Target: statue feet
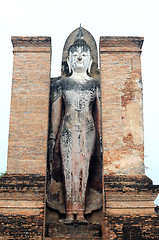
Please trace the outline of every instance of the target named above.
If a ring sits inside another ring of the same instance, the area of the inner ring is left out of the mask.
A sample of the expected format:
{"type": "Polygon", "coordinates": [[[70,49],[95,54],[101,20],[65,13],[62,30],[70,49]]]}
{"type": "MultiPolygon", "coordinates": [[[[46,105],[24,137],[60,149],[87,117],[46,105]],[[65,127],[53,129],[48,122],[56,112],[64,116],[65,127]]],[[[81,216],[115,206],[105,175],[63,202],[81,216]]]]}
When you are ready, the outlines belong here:
{"type": "Polygon", "coordinates": [[[78,214],[77,215],[76,219],[74,218],[74,214],[68,214],[66,215],[66,219],[59,222],[63,222],[65,224],[71,224],[75,223],[76,224],[88,224],[88,221],[84,218],[84,214],[80,214],[82,213],[78,214]]]}
{"type": "Polygon", "coordinates": [[[74,215],[72,214],[67,214],[66,217],[65,221],[64,219],[64,224],[72,224],[74,221],[74,215]]]}
{"type": "Polygon", "coordinates": [[[84,218],[84,214],[77,214],[77,218],[76,219],[78,223],[84,224],[88,224],[88,221],[84,218]]]}

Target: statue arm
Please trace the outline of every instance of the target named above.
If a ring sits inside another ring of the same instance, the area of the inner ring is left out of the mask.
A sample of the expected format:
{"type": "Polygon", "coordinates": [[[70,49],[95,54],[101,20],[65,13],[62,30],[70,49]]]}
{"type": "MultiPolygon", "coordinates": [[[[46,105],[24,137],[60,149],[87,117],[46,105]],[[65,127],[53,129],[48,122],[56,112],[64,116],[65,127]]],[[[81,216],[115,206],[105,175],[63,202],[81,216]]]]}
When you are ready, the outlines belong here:
{"type": "Polygon", "coordinates": [[[95,112],[96,118],[96,129],[100,139],[101,137],[101,109],[100,94],[100,90],[99,85],[96,89],[96,114],[95,112]]]}
{"type": "Polygon", "coordinates": [[[56,140],[57,132],[58,134],[58,129],[60,124],[61,116],[62,100],[61,96],[60,98],[58,98],[54,103],[53,101],[51,112],[51,121],[52,125],[50,137],[54,142],[56,140]]]}
{"type": "Polygon", "coordinates": [[[52,98],[51,115],[51,124],[50,139],[52,143],[52,147],[54,148],[56,139],[58,132],[58,130],[60,125],[61,119],[62,105],[62,101],[61,88],[55,88],[53,91],[52,98]]]}

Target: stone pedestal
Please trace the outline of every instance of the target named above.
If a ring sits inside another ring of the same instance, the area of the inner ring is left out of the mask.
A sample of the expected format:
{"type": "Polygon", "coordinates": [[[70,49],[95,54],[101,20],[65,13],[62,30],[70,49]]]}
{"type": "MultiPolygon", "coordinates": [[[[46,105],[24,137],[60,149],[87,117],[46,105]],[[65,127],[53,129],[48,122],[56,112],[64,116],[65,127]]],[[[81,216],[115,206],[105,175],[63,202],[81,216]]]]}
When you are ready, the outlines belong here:
{"type": "Polygon", "coordinates": [[[12,87],[11,106],[8,151],[7,174],[37,174],[46,175],[47,149],[48,125],[49,92],[50,88],[50,79],[51,37],[12,37],[14,58],[13,65],[13,76],[12,87]]]}
{"type": "Polygon", "coordinates": [[[102,240],[102,235],[101,226],[98,224],[84,224],[74,223],[67,225],[68,224],[56,223],[55,224],[51,224],[47,226],[46,227],[46,235],[45,240],[63,240],[67,239],[74,240],[81,240],[79,239],[86,240],[102,240]]]}

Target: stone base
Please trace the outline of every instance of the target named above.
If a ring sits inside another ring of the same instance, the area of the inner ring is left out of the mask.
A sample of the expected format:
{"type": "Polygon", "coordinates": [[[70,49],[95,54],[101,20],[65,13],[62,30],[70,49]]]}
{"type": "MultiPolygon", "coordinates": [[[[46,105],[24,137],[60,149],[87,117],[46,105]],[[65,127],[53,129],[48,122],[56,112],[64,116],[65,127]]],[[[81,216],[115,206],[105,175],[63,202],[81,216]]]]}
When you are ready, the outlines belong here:
{"type": "Polygon", "coordinates": [[[102,235],[101,225],[97,224],[90,224],[84,225],[86,224],[73,223],[68,225],[63,223],[58,223],[54,224],[50,224],[46,226],[46,235],[45,240],[52,240],[50,239],[59,240],[57,239],[63,240],[61,239],[80,240],[88,239],[95,240],[99,239],[98,240],[102,239],[101,235],[102,235]]]}
{"type": "Polygon", "coordinates": [[[159,239],[159,215],[155,212],[155,208],[154,201],[157,196],[159,192],[159,185],[154,186],[149,178],[143,175],[139,176],[108,175],[104,175],[104,180],[105,201],[104,218],[103,230],[104,229],[103,235],[103,239],[116,240],[143,239],[159,239]]]}
{"type": "Polygon", "coordinates": [[[43,235],[44,229],[43,230],[44,222],[44,201],[45,181],[45,177],[38,175],[15,175],[7,174],[0,178],[0,239],[15,239],[19,240],[20,239],[32,239],[41,240],[43,235]]]}

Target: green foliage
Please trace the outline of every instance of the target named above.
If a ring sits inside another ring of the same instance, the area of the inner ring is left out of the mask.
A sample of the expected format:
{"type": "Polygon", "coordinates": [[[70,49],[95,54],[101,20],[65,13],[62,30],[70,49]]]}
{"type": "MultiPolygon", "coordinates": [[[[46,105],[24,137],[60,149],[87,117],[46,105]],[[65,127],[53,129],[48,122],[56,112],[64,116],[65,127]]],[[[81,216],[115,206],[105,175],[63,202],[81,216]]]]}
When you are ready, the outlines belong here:
{"type": "Polygon", "coordinates": [[[0,173],[0,178],[4,175],[6,174],[6,170],[4,173],[0,173]]]}

